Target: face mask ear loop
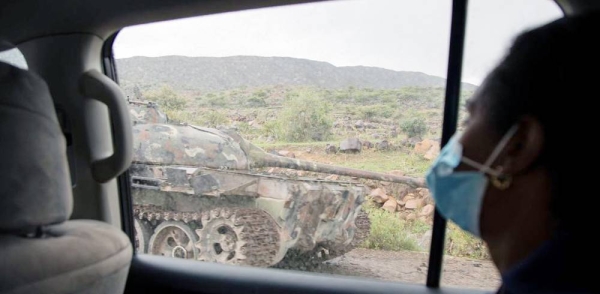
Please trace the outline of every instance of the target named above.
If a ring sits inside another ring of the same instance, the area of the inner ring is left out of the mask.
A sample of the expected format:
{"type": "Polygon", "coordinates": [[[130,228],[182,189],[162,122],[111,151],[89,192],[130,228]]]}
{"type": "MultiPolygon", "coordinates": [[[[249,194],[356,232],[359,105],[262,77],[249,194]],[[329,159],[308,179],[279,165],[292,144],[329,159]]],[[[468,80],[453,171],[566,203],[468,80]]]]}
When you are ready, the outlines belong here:
{"type": "Polygon", "coordinates": [[[478,169],[479,172],[481,172],[489,174],[497,177],[501,175],[502,174],[495,170],[474,161],[468,158],[462,156],[461,161],[464,163],[474,168],[478,169]]]}
{"type": "Polygon", "coordinates": [[[493,163],[497,158],[503,150],[510,140],[518,130],[519,126],[518,124],[514,124],[509,130],[503,137],[486,161],[483,166],[487,169],[489,169],[493,163]]]}

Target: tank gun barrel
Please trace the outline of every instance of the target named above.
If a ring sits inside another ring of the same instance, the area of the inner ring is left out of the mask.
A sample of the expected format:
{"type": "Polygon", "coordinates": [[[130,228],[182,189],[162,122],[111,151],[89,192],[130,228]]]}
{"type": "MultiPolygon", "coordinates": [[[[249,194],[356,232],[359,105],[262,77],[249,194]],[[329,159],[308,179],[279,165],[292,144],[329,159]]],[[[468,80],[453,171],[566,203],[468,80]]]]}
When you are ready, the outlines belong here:
{"type": "Polygon", "coordinates": [[[261,167],[275,167],[333,174],[377,180],[381,181],[406,184],[411,187],[416,188],[425,187],[425,183],[423,179],[368,171],[320,163],[274,155],[266,152],[262,149],[244,140],[242,148],[246,150],[249,160],[250,167],[258,168],[261,167]]]}

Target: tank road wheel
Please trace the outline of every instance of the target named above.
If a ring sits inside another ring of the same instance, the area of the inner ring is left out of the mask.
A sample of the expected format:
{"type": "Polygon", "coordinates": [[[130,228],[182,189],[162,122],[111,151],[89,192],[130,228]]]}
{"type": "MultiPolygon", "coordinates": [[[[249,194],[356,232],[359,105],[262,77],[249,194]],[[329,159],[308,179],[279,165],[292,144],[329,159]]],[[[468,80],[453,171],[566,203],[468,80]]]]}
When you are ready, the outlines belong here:
{"type": "Polygon", "coordinates": [[[149,241],[148,253],[155,255],[160,255],[170,257],[186,259],[196,259],[198,255],[197,249],[193,246],[197,240],[196,235],[192,231],[185,223],[178,221],[165,221],[158,226],[149,241]]]}
{"type": "Polygon", "coordinates": [[[213,210],[203,215],[201,229],[196,230],[200,240],[195,244],[199,251],[199,260],[220,263],[267,267],[277,262],[276,258],[280,247],[280,236],[277,224],[267,213],[259,209],[245,208],[222,208],[213,210]]]}
{"type": "Polygon", "coordinates": [[[136,253],[147,253],[146,251],[148,247],[148,243],[151,235],[151,230],[147,224],[142,220],[136,218],[134,221],[135,244],[136,253]]]}

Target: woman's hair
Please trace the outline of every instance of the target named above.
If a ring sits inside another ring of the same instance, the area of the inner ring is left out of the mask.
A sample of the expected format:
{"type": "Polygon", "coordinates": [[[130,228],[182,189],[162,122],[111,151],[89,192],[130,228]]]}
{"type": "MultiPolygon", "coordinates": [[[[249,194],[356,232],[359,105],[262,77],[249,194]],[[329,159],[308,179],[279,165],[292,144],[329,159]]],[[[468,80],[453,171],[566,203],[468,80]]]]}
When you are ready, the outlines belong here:
{"type": "Polygon", "coordinates": [[[596,171],[595,148],[592,139],[596,133],[596,117],[600,118],[600,111],[594,107],[596,100],[600,100],[600,45],[598,40],[599,18],[600,14],[589,14],[575,17],[566,17],[522,34],[515,40],[507,55],[485,80],[481,92],[482,103],[491,125],[495,127],[498,134],[503,134],[521,118],[527,115],[537,118],[543,126],[545,140],[541,156],[537,159],[536,164],[545,168],[550,174],[554,191],[551,206],[553,215],[560,224],[566,226],[569,231],[588,228],[594,212],[590,204],[596,201],[591,197],[598,197],[592,185],[599,180],[600,171],[596,171]]]}

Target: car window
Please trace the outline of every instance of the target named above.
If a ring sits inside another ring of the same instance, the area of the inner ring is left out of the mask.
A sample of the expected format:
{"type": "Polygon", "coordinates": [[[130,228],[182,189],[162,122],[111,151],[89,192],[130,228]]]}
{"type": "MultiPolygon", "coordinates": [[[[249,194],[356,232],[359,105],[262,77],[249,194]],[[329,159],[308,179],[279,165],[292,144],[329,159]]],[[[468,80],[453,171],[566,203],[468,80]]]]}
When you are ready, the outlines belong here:
{"type": "MultiPolygon", "coordinates": [[[[462,80],[468,82],[479,85],[483,79],[502,58],[517,35],[526,30],[562,17],[562,13],[557,5],[551,1],[540,0],[528,1],[520,1],[516,0],[502,1],[473,0],[468,2],[467,21],[462,80]]],[[[449,286],[492,290],[499,286],[498,272],[492,262],[488,249],[484,242],[461,230],[454,223],[449,222],[446,234],[445,249],[445,255],[442,273],[442,285],[449,286]]],[[[465,123],[468,118],[466,107],[466,101],[469,95],[462,95],[460,103],[461,107],[459,114],[460,121],[457,127],[458,131],[464,130],[465,123]]]]}
{"type": "MultiPolygon", "coordinates": [[[[442,124],[450,31],[451,1],[374,1],[358,0],[288,6],[221,14],[129,27],[120,32],[113,46],[120,85],[127,95],[134,129],[135,156],[130,172],[134,212],[136,251],[140,253],[246,266],[268,267],[423,284],[426,279],[434,204],[422,177],[439,152],[442,124]]],[[[478,240],[455,236],[461,232],[450,224],[445,253],[452,259],[444,273],[444,283],[486,289],[496,288],[500,279],[478,240]],[[485,279],[469,278],[471,274],[485,275],[485,279]]],[[[466,58],[461,97],[470,97],[486,73],[478,67],[495,62],[501,51],[466,58]]],[[[502,20],[488,24],[490,30],[514,33],[502,20]]]]}

